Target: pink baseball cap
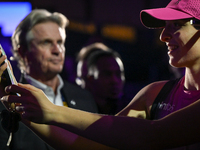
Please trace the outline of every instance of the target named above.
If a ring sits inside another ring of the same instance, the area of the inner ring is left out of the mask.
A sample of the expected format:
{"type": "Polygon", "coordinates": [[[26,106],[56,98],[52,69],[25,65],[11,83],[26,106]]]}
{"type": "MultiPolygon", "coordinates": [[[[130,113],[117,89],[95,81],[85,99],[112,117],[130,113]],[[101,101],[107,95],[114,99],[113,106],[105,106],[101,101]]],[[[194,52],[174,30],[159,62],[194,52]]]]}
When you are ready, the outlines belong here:
{"type": "Polygon", "coordinates": [[[143,10],[140,13],[140,17],[142,24],[148,28],[161,28],[165,26],[165,21],[168,20],[177,20],[191,18],[195,18],[199,20],[200,20],[200,0],[171,0],[171,2],[164,8],[149,9],[143,10]]]}

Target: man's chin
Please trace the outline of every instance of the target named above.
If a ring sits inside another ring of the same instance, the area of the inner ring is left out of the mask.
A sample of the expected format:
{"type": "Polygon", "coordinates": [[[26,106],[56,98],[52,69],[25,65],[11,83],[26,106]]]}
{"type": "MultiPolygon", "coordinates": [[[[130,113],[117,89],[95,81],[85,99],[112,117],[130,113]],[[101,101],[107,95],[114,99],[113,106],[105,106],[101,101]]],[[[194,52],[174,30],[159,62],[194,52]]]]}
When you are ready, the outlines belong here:
{"type": "Polygon", "coordinates": [[[56,76],[57,75],[61,73],[63,71],[61,70],[56,69],[52,69],[47,72],[47,76],[50,75],[56,76]]]}
{"type": "Polygon", "coordinates": [[[57,66],[56,68],[56,66],[51,68],[50,67],[50,71],[53,73],[57,73],[58,74],[62,72],[63,68],[64,67],[61,67],[57,66]]]}

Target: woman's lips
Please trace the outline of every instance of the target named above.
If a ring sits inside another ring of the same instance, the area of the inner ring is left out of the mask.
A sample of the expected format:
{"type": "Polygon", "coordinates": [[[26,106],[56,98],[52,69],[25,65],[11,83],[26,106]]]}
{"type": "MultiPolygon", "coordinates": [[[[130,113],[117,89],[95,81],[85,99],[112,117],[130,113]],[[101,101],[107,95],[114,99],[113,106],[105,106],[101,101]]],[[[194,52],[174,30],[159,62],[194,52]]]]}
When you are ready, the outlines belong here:
{"type": "Polygon", "coordinates": [[[178,49],[178,46],[177,45],[167,44],[168,50],[168,55],[169,55],[174,52],[174,51],[178,49]]]}

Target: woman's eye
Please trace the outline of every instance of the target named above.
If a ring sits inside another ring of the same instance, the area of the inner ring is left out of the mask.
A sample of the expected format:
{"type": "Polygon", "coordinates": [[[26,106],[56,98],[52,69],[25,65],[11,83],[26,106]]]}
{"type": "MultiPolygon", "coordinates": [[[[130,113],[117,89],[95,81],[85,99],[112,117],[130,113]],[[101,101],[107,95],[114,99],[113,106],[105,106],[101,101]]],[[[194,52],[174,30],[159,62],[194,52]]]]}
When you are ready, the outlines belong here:
{"type": "Polygon", "coordinates": [[[175,27],[179,27],[186,26],[190,24],[190,21],[188,20],[181,20],[176,22],[175,20],[174,25],[175,27]]]}

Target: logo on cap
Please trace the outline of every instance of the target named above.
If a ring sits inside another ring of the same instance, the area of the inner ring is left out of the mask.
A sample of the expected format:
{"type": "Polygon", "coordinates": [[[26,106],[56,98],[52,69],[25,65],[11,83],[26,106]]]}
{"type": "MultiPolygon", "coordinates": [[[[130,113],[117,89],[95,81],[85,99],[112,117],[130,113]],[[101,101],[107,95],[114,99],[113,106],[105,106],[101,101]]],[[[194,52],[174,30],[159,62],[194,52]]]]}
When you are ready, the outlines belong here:
{"type": "Polygon", "coordinates": [[[179,0],[174,4],[177,4],[178,5],[181,0],[179,0]]]}

